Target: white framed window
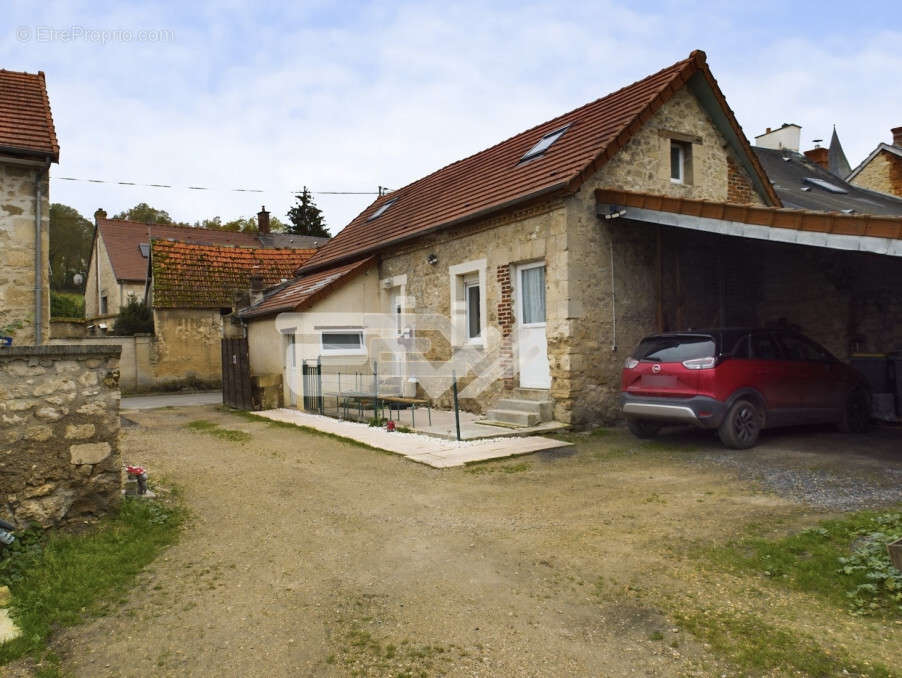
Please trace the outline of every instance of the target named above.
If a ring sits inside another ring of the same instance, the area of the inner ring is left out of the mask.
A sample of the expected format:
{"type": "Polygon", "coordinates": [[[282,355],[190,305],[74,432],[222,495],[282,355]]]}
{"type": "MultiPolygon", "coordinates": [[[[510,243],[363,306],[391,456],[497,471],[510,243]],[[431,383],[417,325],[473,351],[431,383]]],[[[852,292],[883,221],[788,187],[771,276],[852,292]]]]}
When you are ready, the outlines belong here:
{"type": "Polygon", "coordinates": [[[692,160],[692,143],[685,141],[674,139],[670,139],[670,182],[677,184],[691,185],[693,183],[692,160]]]}
{"type": "Polygon", "coordinates": [[[363,338],[363,329],[330,329],[321,331],[321,355],[365,355],[366,351],[363,338]]]}
{"type": "Polygon", "coordinates": [[[481,259],[454,265],[449,267],[449,273],[452,345],[456,347],[471,346],[484,346],[486,333],[486,259],[481,259]]]}

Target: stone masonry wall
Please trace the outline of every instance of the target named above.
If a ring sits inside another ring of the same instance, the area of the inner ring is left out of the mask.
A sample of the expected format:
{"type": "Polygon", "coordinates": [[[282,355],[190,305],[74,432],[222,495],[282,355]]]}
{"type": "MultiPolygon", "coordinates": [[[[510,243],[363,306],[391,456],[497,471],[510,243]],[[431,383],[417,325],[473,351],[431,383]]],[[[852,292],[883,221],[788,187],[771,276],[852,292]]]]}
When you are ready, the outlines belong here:
{"type": "Polygon", "coordinates": [[[0,514],[22,528],[33,522],[45,527],[91,515],[100,515],[118,504],[122,487],[119,433],[118,347],[43,346],[0,349],[0,514]]]}
{"type": "Polygon", "coordinates": [[[902,197],[902,157],[895,156],[888,152],[884,151],[877,154],[867,166],[853,179],[852,183],[860,187],[896,196],[902,197]]]}
{"type": "MultiPolygon", "coordinates": [[[[566,244],[565,213],[559,200],[528,207],[466,226],[418,239],[414,244],[385,255],[380,265],[379,278],[407,274],[407,313],[426,313],[451,318],[451,297],[449,267],[474,260],[485,259],[485,311],[488,333],[486,349],[471,346],[452,348],[445,337],[429,336],[417,330],[418,350],[423,350],[423,342],[430,342],[431,349],[424,354],[428,360],[445,361],[458,352],[465,351],[475,358],[498,353],[505,368],[493,383],[476,397],[460,401],[462,408],[482,412],[503,393],[518,384],[516,348],[512,341],[515,310],[512,303],[511,265],[544,260],[547,268],[546,291],[548,354],[552,380],[551,397],[565,403],[569,397],[569,370],[559,348],[570,331],[567,316],[570,296],[566,271],[566,244]],[[428,254],[437,255],[438,263],[431,266],[427,261],[428,254]]],[[[566,421],[568,414],[565,407],[555,415],[566,421]]],[[[469,383],[470,376],[459,379],[462,389],[469,383]]],[[[451,404],[440,400],[442,407],[451,404]]]]}
{"type": "MultiPolygon", "coordinates": [[[[0,335],[6,334],[2,328],[7,328],[16,345],[35,344],[35,272],[34,268],[35,244],[35,168],[6,164],[0,158],[0,335]]],[[[42,290],[43,302],[41,322],[43,342],[49,339],[50,302],[49,297],[49,221],[48,172],[42,171],[41,183],[42,203],[42,290]]]]}

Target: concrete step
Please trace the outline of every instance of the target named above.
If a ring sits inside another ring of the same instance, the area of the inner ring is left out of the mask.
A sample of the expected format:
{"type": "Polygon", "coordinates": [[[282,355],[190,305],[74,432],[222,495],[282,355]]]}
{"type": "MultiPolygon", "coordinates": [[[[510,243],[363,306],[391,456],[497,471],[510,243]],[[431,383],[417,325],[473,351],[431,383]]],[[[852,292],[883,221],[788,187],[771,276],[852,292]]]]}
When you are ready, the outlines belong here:
{"type": "Polygon", "coordinates": [[[550,401],[550,395],[549,390],[545,389],[515,388],[512,393],[512,398],[520,400],[545,401],[550,401]]]}
{"type": "Polygon", "coordinates": [[[497,421],[522,426],[534,426],[540,422],[540,418],[539,414],[516,409],[493,409],[486,411],[486,419],[492,421],[497,421]]]}
{"type": "Polygon", "coordinates": [[[495,408],[506,410],[516,410],[538,414],[541,421],[548,421],[552,419],[553,413],[553,405],[551,401],[528,400],[509,398],[498,400],[494,405],[495,408]]]}

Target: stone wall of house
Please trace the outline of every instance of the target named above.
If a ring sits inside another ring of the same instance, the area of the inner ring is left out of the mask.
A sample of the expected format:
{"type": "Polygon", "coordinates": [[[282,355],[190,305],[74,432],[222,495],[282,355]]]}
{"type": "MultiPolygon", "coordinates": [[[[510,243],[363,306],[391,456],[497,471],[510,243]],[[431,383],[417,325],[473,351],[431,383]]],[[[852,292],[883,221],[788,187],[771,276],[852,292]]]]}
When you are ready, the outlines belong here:
{"type": "Polygon", "coordinates": [[[102,238],[97,237],[89,266],[85,291],[85,317],[89,319],[111,318],[117,315],[121,307],[126,304],[130,295],[134,295],[139,300],[144,299],[145,283],[140,281],[128,282],[121,282],[117,280],[115,273],[102,238]],[[102,296],[107,296],[107,310],[106,314],[101,314],[100,301],[102,296]]]}
{"type": "Polygon", "coordinates": [[[45,527],[107,511],[120,501],[122,484],[119,439],[118,347],[79,346],[42,346],[0,349],[0,513],[20,527],[33,522],[45,527]]]}
{"type": "MultiPolygon", "coordinates": [[[[429,314],[450,319],[452,314],[450,267],[472,261],[485,260],[485,313],[487,333],[485,347],[462,346],[452,347],[447,331],[426,332],[416,328],[416,349],[431,361],[446,361],[465,352],[474,360],[486,358],[498,369],[494,379],[472,397],[461,400],[462,408],[478,412],[484,411],[506,390],[517,384],[517,358],[511,340],[513,324],[511,289],[511,267],[518,264],[544,260],[546,264],[546,294],[548,354],[552,378],[551,396],[565,404],[569,399],[570,369],[561,348],[570,331],[570,293],[567,272],[567,241],[566,214],[561,200],[533,205],[504,215],[417,239],[415,243],[384,255],[379,271],[380,278],[406,275],[406,312],[410,314],[429,314]],[[431,253],[437,257],[437,264],[428,263],[427,258],[431,253]]],[[[460,388],[466,388],[475,373],[460,376],[460,388]]],[[[565,405],[555,414],[564,422],[569,418],[565,405]]],[[[439,399],[439,406],[450,405],[450,393],[439,399]]]]}
{"type": "Polygon", "coordinates": [[[885,151],[882,151],[875,156],[868,165],[863,168],[855,177],[851,183],[864,188],[896,196],[902,197],[902,158],[885,151]]]}
{"type": "MultiPolygon", "coordinates": [[[[573,296],[570,302],[571,332],[558,350],[566,358],[571,378],[569,402],[559,403],[558,409],[569,408],[571,423],[582,425],[606,423],[619,418],[620,371],[625,358],[643,336],[658,330],[659,266],[662,292],[671,296],[661,305],[669,316],[660,319],[663,326],[673,329],[716,322],[718,310],[715,296],[711,295],[710,283],[717,280],[713,257],[694,267],[685,264],[692,248],[682,246],[688,234],[624,219],[600,222],[596,214],[595,188],[611,188],[722,202],[739,196],[729,190],[732,166],[734,189],[745,177],[725,141],[692,94],[684,88],[657,111],[616,156],[606,163],[567,203],[568,280],[573,296]],[[699,141],[692,144],[692,183],[676,184],[670,181],[670,141],[672,132],[699,141]],[[657,238],[661,237],[664,254],[659,263],[657,238]],[[676,303],[682,303],[683,312],[677,313],[676,303]],[[687,248],[681,264],[679,251],[687,248]]],[[[745,202],[763,204],[763,199],[754,192],[741,195],[745,202]]]]}
{"type": "MultiPolygon", "coordinates": [[[[4,163],[0,158],[0,335],[12,335],[15,345],[35,344],[35,168],[4,163]]],[[[42,341],[49,339],[50,300],[49,295],[49,228],[48,171],[39,169],[41,173],[42,257],[42,317],[38,320],[42,328],[42,341]]]]}
{"type": "Polygon", "coordinates": [[[218,387],[221,383],[221,342],[223,327],[222,314],[216,309],[154,309],[154,337],[151,364],[155,383],[161,387],[182,385],[201,387],[218,387]]]}
{"type": "MultiPolygon", "coordinates": [[[[727,143],[691,92],[684,87],[657,111],[616,155],[601,168],[594,179],[581,189],[581,194],[589,193],[597,187],[650,193],[679,197],[725,202],[729,197],[730,158],[733,162],[734,168],[748,181],[727,143]],[[691,179],[684,183],[673,183],[670,178],[670,143],[672,134],[681,135],[675,138],[694,138],[696,142],[691,143],[691,179]]],[[[763,199],[754,192],[746,196],[753,204],[764,204],[763,199]]]]}

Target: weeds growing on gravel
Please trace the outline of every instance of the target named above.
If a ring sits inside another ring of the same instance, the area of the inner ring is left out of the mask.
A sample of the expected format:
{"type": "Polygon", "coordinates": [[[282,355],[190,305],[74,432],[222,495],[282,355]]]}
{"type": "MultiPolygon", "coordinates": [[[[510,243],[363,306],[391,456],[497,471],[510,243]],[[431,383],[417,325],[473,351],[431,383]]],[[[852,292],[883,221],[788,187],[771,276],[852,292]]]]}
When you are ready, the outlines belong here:
{"type": "Polygon", "coordinates": [[[246,442],[252,438],[250,434],[243,431],[223,428],[212,422],[205,420],[194,420],[185,425],[187,428],[195,432],[208,434],[219,438],[225,440],[236,442],[246,442]]]}
{"type": "Polygon", "coordinates": [[[902,536],[902,513],[868,511],[850,514],[843,518],[825,521],[812,528],[775,540],[758,537],[744,538],[715,549],[710,554],[715,564],[730,569],[758,572],[775,581],[796,589],[818,594],[839,606],[848,607],[855,615],[876,614],[902,618],[902,572],[894,570],[885,545],[902,536]]]}
{"type": "Polygon", "coordinates": [[[8,585],[12,594],[11,616],[23,632],[21,637],[0,645],[0,666],[24,655],[40,656],[48,637],[56,628],[75,625],[88,616],[104,614],[108,606],[162,550],[176,539],[184,512],[176,505],[152,500],[126,498],[118,512],[102,520],[89,531],[77,534],[29,531],[4,552],[0,565],[0,584],[8,585]]]}
{"type": "Polygon", "coordinates": [[[778,671],[782,674],[825,677],[829,676],[858,675],[873,678],[890,678],[894,674],[884,666],[874,662],[865,665],[835,651],[829,652],[823,649],[811,638],[797,631],[790,632],[773,626],[749,614],[733,611],[718,611],[696,612],[677,611],[674,616],[676,620],[692,634],[710,644],[715,651],[726,658],[746,675],[758,675],[762,672],[778,671]]]}

